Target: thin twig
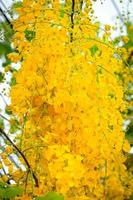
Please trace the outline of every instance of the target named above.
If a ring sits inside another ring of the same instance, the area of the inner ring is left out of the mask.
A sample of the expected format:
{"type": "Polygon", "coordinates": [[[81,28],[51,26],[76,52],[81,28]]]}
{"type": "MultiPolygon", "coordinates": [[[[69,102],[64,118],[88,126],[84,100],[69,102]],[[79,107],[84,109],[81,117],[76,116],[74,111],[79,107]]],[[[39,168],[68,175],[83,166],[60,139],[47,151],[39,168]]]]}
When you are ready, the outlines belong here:
{"type": "Polygon", "coordinates": [[[0,113],[0,117],[9,122],[10,122],[10,120],[1,114],[0,113]]]}
{"type": "Polygon", "coordinates": [[[80,8],[82,12],[83,4],[83,0],[80,0],[80,8]]]}
{"type": "Polygon", "coordinates": [[[97,66],[103,69],[111,75],[114,76],[111,72],[102,66],[100,65],[97,66]]]}
{"type": "Polygon", "coordinates": [[[26,194],[27,185],[29,173],[29,171],[27,171],[25,183],[25,192],[26,194]]]}
{"type": "MultiPolygon", "coordinates": [[[[72,0],[72,4],[71,17],[70,15],[71,19],[71,29],[74,29],[74,12],[75,4],[75,0],[72,0]]],[[[73,32],[71,30],[70,37],[70,42],[74,41],[73,40],[73,32]]]]}
{"type": "Polygon", "coordinates": [[[4,167],[2,160],[0,158],[1,166],[2,164],[2,169],[4,174],[7,175],[7,173],[4,167]]]}
{"type": "Polygon", "coordinates": [[[18,149],[18,148],[12,141],[4,131],[4,129],[3,131],[0,127],[0,131],[3,136],[8,140],[6,141],[10,141],[9,142],[12,146],[21,156],[25,162],[27,166],[29,171],[31,172],[35,182],[35,186],[38,187],[39,187],[38,179],[34,173],[27,159],[24,154],[19,150],[21,149],[18,149]]]}
{"type": "Polygon", "coordinates": [[[122,16],[118,6],[117,7],[116,1],[112,0],[111,1],[112,3],[119,16],[121,21],[122,21],[123,24],[124,22],[124,20],[122,16]]]}
{"type": "Polygon", "coordinates": [[[2,0],[0,0],[0,2],[3,7],[9,14],[12,19],[11,13],[8,9],[5,4],[2,0]]]}
{"type": "Polygon", "coordinates": [[[8,106],[8,105],[3,95],[0,93],[0,95],[2,99],[6,106],[8,106]]]}
{"type": "MultiPolygon", "coordinates": [[[[9,154],[8,157],[11,162],[15,164],[14,165],[18,168],[21,168],[19,166],[15,160],[12,155],[9,154]]],[[[1,146],[2,151],[4,152],[5,150],[5,148],[1,146]]],[[[5,139],[3,135],[2,134],[1,136],[4,141],[5,139]]]]}
{"type": "Polygon", "coordinates": [[[48,146],[44,145],[36,145],[38,146],[33,146],[23,150],[23,153],[30,150],[36,148],[38,148],[41,147],[39,148],[44,147],[46,148],[48,146]]]}
{"type": "MultiPolygon", "coordinates": [[[[6,118],[4,115],[0,114],[0,117],[9,122],[10,124],[10,119],[6,118]]],[[[15,123],[16,128],[21,129],[21,127],[16,124],[15,123]]]]}
{"type": "Polygon", "coordinates": [[[9,19],[6,15],[2,8],[0,6],[0,11],[2,14],[7,23],[9,24],[12,29],[13,27],[9,19]]]}

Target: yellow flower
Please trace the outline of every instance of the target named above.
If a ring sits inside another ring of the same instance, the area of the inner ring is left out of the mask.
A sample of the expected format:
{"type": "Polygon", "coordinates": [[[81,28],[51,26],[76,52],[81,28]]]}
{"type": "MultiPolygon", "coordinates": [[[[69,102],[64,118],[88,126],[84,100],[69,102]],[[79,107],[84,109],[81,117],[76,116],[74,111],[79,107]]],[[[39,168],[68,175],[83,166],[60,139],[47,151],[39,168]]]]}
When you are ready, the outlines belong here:
{"type": "Polygon", "coordinates": [[[5,150],[6,153],[9,154],[13,152],[13,148],[11,146],[7,146],[5,150]]]}
{"type": "Polygon", "coordinates": [[[5,72],[9,72],[11,70],[11,66],[9,65],[7,65],[4,69],[5,72]]]}
{"type": "Polygon", "coordinates": [[[105,31],[110,31],[111,27],[110,25],[105,25],[105,31]]]}
{"type": "MultiPolygon", "coordinates": [[[[23,58],[20,69],[15,75],[16,81],[16,85],[11,88],[11,109],[14,113],[19,118],[23,128],[22,132],[21,149],[24,153],[32,168],[41,183],[41,189],[35,190],[36,194],[40,195],[43,187],[45,191],[55,191],[64,195],[65,199],[81,200],[106,199],[129,199],[125,182],[129,184],[128,176],[129,174],[124,164],[125,160],[123,151],[129,151],[129,145],[125,138],[124,134],[121,130],[122,126],[122,118],[121,113],[124,109],[123,92],[123,88],[117,76],[123,67],[122,61],[115,56],[116,50],[112,43],[108,39],[111,26],[105,25],[105,34],[101,38],[97,36],[98,26],[92,22],[88,14],[92,6],[89,0],[85,1],[84,9],[81,9],[80,1],[76,0],[76,12],[74,16],[74,28],[68,13],[72,13],[70,1],[65,1],[64,5],[55,0],[49,4],[48,1],[38,0],[31,3],[31,0],[24,0],[19,16],[14,25],[15,33],[14,42],[19,54],[10,56],[13,62],[19,60],[19,56],[23,58]],[[34,38],[29,38],[25,30],[30,30],[30,34],[34,31],[34,38]],[[31,14],[26,13],[30,7],[31,14]]],[[[27,180],[27,194],[24,198],[29,198],[28,193],[33,199],[34,181],[34,177],[30,176],[21,178],[21,171],[13,175],[16,181],[22,180],[21,184],[25,186],[25,180],[27,180]]],[[[121,55],[127,55],[125,49],[120,48],[121,55]]]]}
{"type": "Polygon", "coordinates": [[[122,39],[124,43],[128,43],[129,39],[127,36],[123,36],[122,39]]]}
{"type": "Polygon", "coordinates": [[[15,52],[8,54],[8,57],[12,62],[17,63],[19,60],[20,62],[20,57],[18,53],[13,53],[15,52]]]}

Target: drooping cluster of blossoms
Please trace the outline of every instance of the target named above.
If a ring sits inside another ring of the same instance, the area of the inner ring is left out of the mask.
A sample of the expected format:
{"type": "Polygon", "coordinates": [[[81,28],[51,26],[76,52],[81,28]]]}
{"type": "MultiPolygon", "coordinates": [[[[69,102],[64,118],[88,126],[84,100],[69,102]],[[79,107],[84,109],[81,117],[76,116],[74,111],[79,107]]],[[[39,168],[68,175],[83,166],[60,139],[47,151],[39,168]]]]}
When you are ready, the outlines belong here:
{"type": "Polygon", "coordinates": [[[26,175],[21,178],[20,185],[26,183],[26,187],[27,195],[40,196],[50,191],[54,191],[63,194],[65,200],[102,200],[106,199],[113,200],[121,200],[128,199],[132,192],[131,186],[132,182],[125,165],[126,155],[130,148],[122,130],[122,119],[121,112],[126,108],[123,99],[123,89],[116,74],[122,69],[122,61],[117,57],[116,52],[112,44],[108,39],[108,27],[106,27],[107,31],[101,39],[98,35],[98,25],[92,23],[87,12],[91,12],[91,2],[87,0],[83,2],[79,0],[58,1],[36,0],[24,0],[21,8],[18,9],[19,17],[14,23],[15,36],[14,37],[14,45],[18,52],[9,55],[10,59],[15,62],[20,59],[22,64],[18,73],[14,75],[16,79],[16,85],[11,88],[11,109],[18,117],[23,128],[21,135],[20,148],[29,162],[39,181],[39,187],[34,187],[34,179],[30,176],[26,175]]]}

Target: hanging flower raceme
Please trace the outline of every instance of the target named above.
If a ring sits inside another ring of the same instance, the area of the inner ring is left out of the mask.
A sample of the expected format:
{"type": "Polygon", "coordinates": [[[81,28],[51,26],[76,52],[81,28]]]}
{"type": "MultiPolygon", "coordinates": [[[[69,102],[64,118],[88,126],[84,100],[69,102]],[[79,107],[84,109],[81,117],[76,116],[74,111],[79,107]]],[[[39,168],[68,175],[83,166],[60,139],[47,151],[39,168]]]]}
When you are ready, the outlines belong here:
{"type": "MultiPolygon", "coordinates": [[[[14,38],[14,45],[18,51],[22,61],[21,68],[16,76],[16,85],[11,90],[12,110],[18,117],[23,126],[21,145],[21,149],[29,161],[39,180],[39,188],[33,187],[33,181],[31,177],[27,177],[27,194],[42,195],[50,191],[55,191],[64,195],[64,200],[75,200],[112,199],[121,200],[128,199],[132,190],[130,186],[132,181],[124,164],[126,159],[125,153],[129,151],[130,147],[122,131],[122,119],[121,112],[125,109],[125,105],[123,101],[123,89],[118,80],[116,74],[122,69],[122,61],[116,58],[115,54],[115,50],[111,42],[105,36],[102,38],[98,37],[98,25],[91,22],[88,13],[92,9],[90,1],[65,1],[61,2],[57,1],[31,0],[23,0],[23,6],[18,10],[19,17],[14,24],[14,29],[16,32],[14,38]]],[[[10,54],[10,58],[15,59],[14,55],[10,54]]],[[[26,182],[24,177],[23,182],[26,182]]]]}

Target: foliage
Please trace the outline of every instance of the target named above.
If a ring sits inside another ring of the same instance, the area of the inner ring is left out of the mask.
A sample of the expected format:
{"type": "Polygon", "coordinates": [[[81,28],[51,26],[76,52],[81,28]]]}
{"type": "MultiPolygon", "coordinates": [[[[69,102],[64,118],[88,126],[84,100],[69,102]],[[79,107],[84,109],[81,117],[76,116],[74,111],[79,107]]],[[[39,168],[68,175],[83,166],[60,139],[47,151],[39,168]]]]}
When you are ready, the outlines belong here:
{"type": "MultiPolygon", "coordinates": [[[[132,23],[128,22],[129,23],[126,23],[127,32],[127,36],[120,37],[118,38],[118,42],[122,42],[123,44],[121,50],[121,55],[123,62],[123,69],[122,73],[124,89],[125,95],[124,95],[127,102],[127,111],[124,115],[126,121],[128,121],[128,124],[126,128],[126,138],[133,147],[133,77],[132,79],[133,75],[133,27],[132,23]]],[[[126,165],[131,172],[133,173],[132,169],[133,161],[133,155],[129,153],[128,158],[126,162],[126,165]]]]}
{"type": "Polygon", "coordinates": [[[21,195],[22,197],[23,189],[22,188],[15,186],[9,186],[9,185],[2,182],[0,182],[0,198],[6,200],[10,199],[10,200],[15,198],[16,197],[21,195]]]}
{"type": "Polygon", "coordinates": [[[126,23],[127,34],[128,35],[115,38],[115,45],[120,46],[119,44],[122,43],[122,45],[119,49],[121,58],[123,61],[123,69],[121,73],[121,79],[123,82],[125,95],[124,95],[127,102],[127,111],[124,119],[129,121],[129,123],[126,129],[126,137],[129,141],[132,146],[133,144],[133,125],[132,127],[133,119],[132,121],[133,113],[133,83],[132,79],[133,71],[133,27],[132,23],[128,22],[129,23],[126,23]]]}
{"type": "Polygon", "coordinates": [[[38,197],[34,199],[39,200],[64,200],[63,196],[61,195],[57,195],[57,194],[53,192],[49,192],[46,196],[38,197]]]}
{"type": "Polygon", "coordinates": [[[5,63],[4,61],[3,66],[5,66],[11,63],[7,56],[9,53],[13,52],[13,48],[11,46],[11,40],[13,33],[13,31],[11,27],[5,22],[0,22],[0,34],[2,38],[1,37],[0,46],[0,58],[5,57],[5,63]]]}
{"type": "Polygon", "coordinates": [[[133,78],[132,80],[133,72],[133,25],[130,23],[128,23],[127,26],[127,34],[128,42],[125,42],[123,46],[126,50],[126,53],[123,55],[126,60],[127,65],[126,82],[126,86],[125,84],[126,90],[126,98],[129,104],[128,109],[127,115],[127,119],[131,121],[130,122],[127,128],[126,136],[131,144],[133,145],[133,118],[132,120],[133,114],[133,78]]]}

